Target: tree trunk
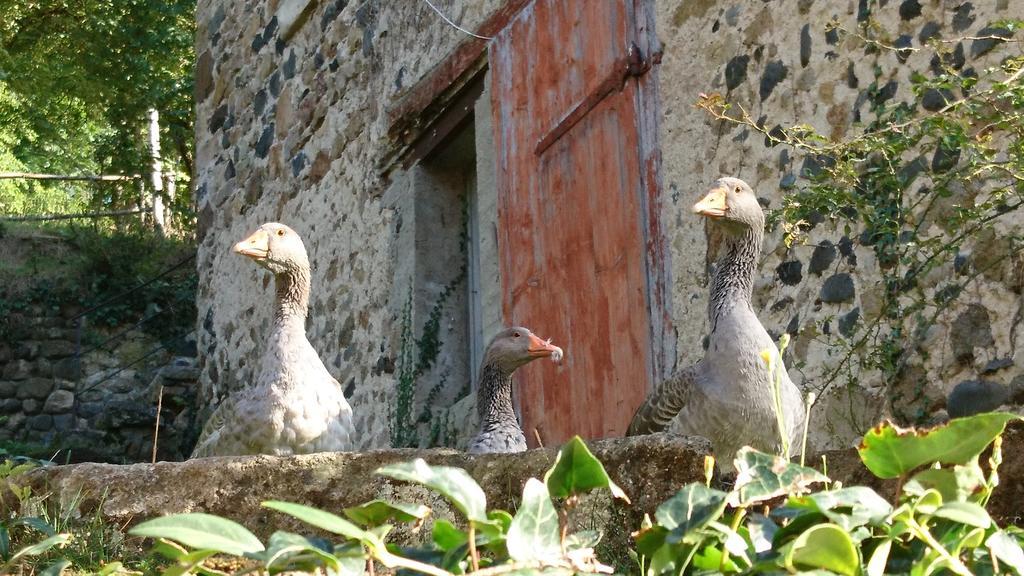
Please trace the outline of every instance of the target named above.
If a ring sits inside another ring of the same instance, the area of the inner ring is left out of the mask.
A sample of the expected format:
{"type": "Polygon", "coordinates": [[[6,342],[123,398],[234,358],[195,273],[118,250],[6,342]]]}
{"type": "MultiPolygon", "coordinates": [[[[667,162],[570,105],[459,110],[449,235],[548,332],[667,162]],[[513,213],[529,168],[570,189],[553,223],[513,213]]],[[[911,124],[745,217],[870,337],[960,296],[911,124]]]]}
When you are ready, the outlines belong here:
{"type": "Polygon", "coordinates": [[[162,161],[160,155],[160,142],[159,119],[158,111],[154,109],[149,109],[149,144],[151,156],[152,211],[156,230],[161,235],[166,235],[166,230],[163,197],[163,184],[162,161]]]}

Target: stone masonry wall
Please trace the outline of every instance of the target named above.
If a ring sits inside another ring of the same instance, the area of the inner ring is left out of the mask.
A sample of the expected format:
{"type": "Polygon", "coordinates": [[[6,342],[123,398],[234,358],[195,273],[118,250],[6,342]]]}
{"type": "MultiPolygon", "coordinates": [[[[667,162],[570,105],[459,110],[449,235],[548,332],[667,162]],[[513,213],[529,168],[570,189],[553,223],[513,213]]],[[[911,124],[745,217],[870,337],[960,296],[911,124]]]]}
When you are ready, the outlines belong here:
{"type": "Polygon", "coordinates": [[[186,457],[196,434],[193,409],[198,372],[194,356],[175,357],[169,350],[150,355],[144,363],[136,360],[162,345],[158,340],[130,326],[92,327],[85,323],[80,333],[73,318],[82,310],[76,306],[53,307],[33,305],[5,320],[16,334],[0,341],[0,441],[13,443],[14,455],[23,455],[21,450],[29,450],[61,462],[98,461],[116,463],[150,461],[159,391],[162,385],[161,424],[158,458],[176,460],[186,457]],[[105,346],[94,346],[120,333],[124,334],[105,346]]]}
{"type": "MultiPolygon", "coordinates": [[[[404,296],[392,288],[407,280],[393,258],[403,222],[402,204],[384,199],[391,182],[401,180],[400,169],[386,169],[394,144],[388,137],[388,111],[465,38],[420,2],[252,0],[231,3],[200,0],[197,9],[197,194],[199,213],[199,344],[202,398],[219,398],[250,381],[271,320],[272,278],[248,261],[230,253],[230,246],[265,220],[289,223],[304,238],[314,268],[309,337],[353,405],[362,448],[387,446],[404,296]]],[[[799,186],[802,158],[764,145],[762,137],[713,122],[693,106],[700,92],[720,92],[772,124],[809,123],[838,139],[855,131],[854,118],[870,113],[863,94],[871,82],[890,87],[889,99],[906,99],[911,72],[928,70],[927,56],[915,53],[902,63],[891,53],[869,56],[825,32],[826,23],[834,17],[851,29],[866,8],[895,36],[916,46],[925,28],[948,36],[976,34],[993,19],[1024,16],[1024,9],[1011,0],[952,2],[936,0],[840,1],[808,0],[656,0],[657,32],[665,47],[660,73],[663,226],[671,244],[674,319],[678,334],[679,366],[701,358],[707,294],[703,224],[689,214],[689,205],[719,174],[737,175],[751,183],[772,209],[778,207],[782,184],[799,186]]],[[[829,319],[845,317],[847,326],[872,313],[880,289],[873,251],[825,224],[810,235],[823,251],[807,246],[784,247],[778,230],[768,236],[754,303],[771,333],[794,332],[790,374],[809,389],[831,361],[832,343],[822,329],[829,319]]],[[[982,378],[1006,389],[1024,370],[1015,364],[1021,292],[1007,273],[977,283],[943,316],[930,344],[937,351],[919,373],[938,412],[955,383],[982,378]]],[[[819,449],[848,445],[886,410],[871,374],[863,374],[863,386],[827,395],[815,409],[813,442],[819,449]]],[[[473,30],[503,2],[447,0],[436,4],[460,26],[473,30]]],[[[965,41],[966,66],[989,66],[994,58],[965,41]]],[[[974,254],[1006,248],[998,233],[974,248],[974,254]]],[[[1019,216],[1011,216],[1005,225],[1018,227],[1019,216]]],[[[844,325],[832,321],[832,334],[844,325]]]]}

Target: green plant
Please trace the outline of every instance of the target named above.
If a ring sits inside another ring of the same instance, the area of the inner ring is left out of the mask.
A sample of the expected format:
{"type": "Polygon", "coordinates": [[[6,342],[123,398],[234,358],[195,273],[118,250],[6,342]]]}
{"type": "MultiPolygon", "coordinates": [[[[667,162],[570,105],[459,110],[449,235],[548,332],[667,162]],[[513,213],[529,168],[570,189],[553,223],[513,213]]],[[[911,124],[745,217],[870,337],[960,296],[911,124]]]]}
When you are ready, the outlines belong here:
{"type": "Polygon", "coordinates": [[[783,205],[769,215],[772,225],[782,225],[788,245],[798,246],[818,224],[831,223],[835,231],[831,246],[855,242],[870,249],[878,264],[879,286],[863,288],[877,293],[871,311],[864,307],[860,318],[844,333],[827,329],[831,318],[822,318],[813,333],[837,356],[816,379],[818,397],[835,385],[858,386],[869,379],[885,387],[892,411],[904,422],[920,422],[928,416],[924,386],[927,380],[916,373],[929,359],[930,347],[921,344],[940,317],[955,309],[960,296],[977,278],[1000,279],[1012,262],[1017,264],[1022,236],[1014,226],[995,228],[1024,204],[1024,60],[1013,46],[1022,21],[1011,20],[989,23],[1002,29],[994,42],[992,61],[1000,63],[987,69],[957,68],[953,49],[966,39],[934,37],[920,48],[895,47],[894,34],[870,17],[856,30],[847,30],[832,21],[829,31],[845,39],[836,45],[878,56],[895,53],[897,58],[878,58],[864,94],[869,110],[855,113],[860,130],[837,140],[806,124],[773,127],[717,94],[705,95],[696,103],[713,118],[763,135],[766,147],[787,146],[803,157],[803,168],[782,178],[783,205]],[[912,95],[906,102],[893,97],[892,71],[882,66],[918,50],[932,53],[932,74],[911,73],[912,95]],[[966,264],[961,254],[974,250],[966,264]]]}
{"type": "MultiPolygon", "coordinates": [[[[737,480],[728,492],[702,484],[689,484],[657,508],[653,519],[646,517],[636,536],[635,562],[642,575],[705,573],[746,574],[821,571],[852,576],[860,574],[1024,574],[1024,531],[1015,527],[999,528],[984,508],[998,481],[1000,434],[1014,415],[995,413],[966,418],[929,430],[903,429],[885,422],[866,435],[859,453],[867,468],[880,477],[900,479],[895,506],[866,486],[842,487],[815,470],[746,447],[736,455],[737,480]],[[978,462],[988,446],[993,444],[986,468],[978,462]]],[[[160,539],[155,549],[176,563],[167,573],[212,573],[204,563],[216,553],[244,557],[252,563],[246,571],[327,570],[331,573],[364,573],[376,563],[389,569],[440,576],[457,575],[610,573],[594,552],[602,534],[570,529],[569,515],[583,493],[605,488],[624,503],[630,503],[578,436],[562,447],[543,480],[528,479],[516,514],[488,509],[484,491],[461,469],[429,465],[422,460],[382,467],[378,474],[422,485],[446,498],[461,514],[464,528],[442,519],[434,520],[429,542],[419,548],[402,548],[386,542],[394,522],[420,524],[432,514],[427,506],[376,501],[342,511],[347,518],[298,504],[274,501],[263,504],[341,538],[338,542],[277,531],[265,544],[245,528],[227,519],[201,514],[183,514],[150,520],[132,529],[132,534],[160,539]]]]}

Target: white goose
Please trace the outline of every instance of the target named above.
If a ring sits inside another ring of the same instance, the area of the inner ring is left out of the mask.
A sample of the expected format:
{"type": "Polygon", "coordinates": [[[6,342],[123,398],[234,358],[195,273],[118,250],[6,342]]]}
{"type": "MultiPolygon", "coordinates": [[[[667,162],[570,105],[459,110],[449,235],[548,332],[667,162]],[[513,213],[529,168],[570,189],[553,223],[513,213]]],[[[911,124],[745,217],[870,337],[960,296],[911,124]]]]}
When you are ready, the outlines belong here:
{"type": "Polygon", "coordinates": [[[204,427],[191,457],[254,454],[288,455],[328,451],[344,451],[353,449],[354,434],[351,409],[337,381],[330,375],[306,336],[305,329],[310,287],[310,268],[306,251],[301,239],[295,231],[282,223],[266,223],[250,236],[234,246],[234,251],[251,259],[275,275],[276,297],[273,328],[268,336],[256,383],[230,395],[214,412],[204,427]]]}

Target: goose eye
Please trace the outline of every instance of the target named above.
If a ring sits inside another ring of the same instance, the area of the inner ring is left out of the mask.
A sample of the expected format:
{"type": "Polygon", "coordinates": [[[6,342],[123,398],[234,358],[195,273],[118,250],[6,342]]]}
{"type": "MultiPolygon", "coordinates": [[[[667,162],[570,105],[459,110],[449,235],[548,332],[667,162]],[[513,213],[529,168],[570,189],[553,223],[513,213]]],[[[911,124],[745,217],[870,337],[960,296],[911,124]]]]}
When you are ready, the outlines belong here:
{"type": "Polygon", "coordinates": [[[520,333],[516,332],[512,335],[516,338],[518,338],[522,335],[520,333]]]}
{"type": "Polygon", "coordinates": [[[280,229],[277,231],[277,235],[279,236],[283,236],[285,233],[286,232],[282,229],[280,229]]]}
{"type": "Polygon", "coordinates": [[[740,186],[736,186],[734,190],[737,193],[741,192],[741,188],[740,186]]]}

